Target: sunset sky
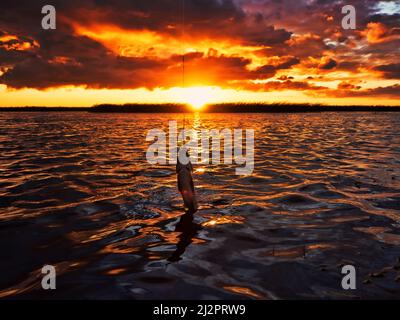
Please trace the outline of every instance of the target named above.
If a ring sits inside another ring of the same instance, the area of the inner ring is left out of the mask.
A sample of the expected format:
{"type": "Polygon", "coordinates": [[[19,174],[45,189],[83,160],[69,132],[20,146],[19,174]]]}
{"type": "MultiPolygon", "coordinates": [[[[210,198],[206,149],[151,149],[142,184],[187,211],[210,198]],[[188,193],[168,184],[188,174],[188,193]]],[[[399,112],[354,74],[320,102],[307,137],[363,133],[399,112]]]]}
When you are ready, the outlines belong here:
{"type": "Polygon", "coordinates": [[[400,105],[400,1],[382,1],[370,0],[348,1],[308,0],[185,0],[185,28],[183,28],[182,0],[125,0],[33,1],[14,0],[1,2],[0,8],[0,106],[90,106],[97,103],[160,102],[188,102],[194,104],[241,101],[282,102],[302,102],[336,104],[400,105]],[[57,30],[43,30],[41,26],[41,7],[47,4],[53,4],[57,10],[57,30]],[[342,7],[348,3],[357,8],[357,30],[342,30],[342,7]],[[185,54],[185,89],[182,88],[182,54],[185,54]]]}

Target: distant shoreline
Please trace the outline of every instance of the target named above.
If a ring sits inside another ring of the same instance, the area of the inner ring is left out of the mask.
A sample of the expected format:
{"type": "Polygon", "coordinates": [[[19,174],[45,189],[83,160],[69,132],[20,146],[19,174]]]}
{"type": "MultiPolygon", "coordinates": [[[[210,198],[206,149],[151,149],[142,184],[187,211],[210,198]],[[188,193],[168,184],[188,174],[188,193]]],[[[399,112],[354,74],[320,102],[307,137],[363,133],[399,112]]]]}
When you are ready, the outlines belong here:
{"type": "MultiPolygon", "coordinates": [[[[206,106],[200,111],[204,113],[309,113],[332,112],[400,112],[400,106],[335,106],[323,105],[301,104],[275,104],[253,103],[227,103],[223,104],[216,104],[206,106]]],[[[183,104],[131,104],[119,105],[103,104],[90,107],[0,107],[0,112],[78,112],[101,113],[192,113],[196,112],[190,106],[183,104]]]]}

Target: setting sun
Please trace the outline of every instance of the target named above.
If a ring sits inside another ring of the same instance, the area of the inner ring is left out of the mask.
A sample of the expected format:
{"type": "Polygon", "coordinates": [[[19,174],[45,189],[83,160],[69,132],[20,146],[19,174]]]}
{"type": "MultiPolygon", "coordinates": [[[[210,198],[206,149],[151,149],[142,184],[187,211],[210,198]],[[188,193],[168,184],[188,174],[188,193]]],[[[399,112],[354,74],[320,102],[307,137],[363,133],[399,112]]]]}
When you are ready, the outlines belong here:
{"type": "Polygon", "coordinates": [[[202,109],[205,105],[213,101],[215,98],[213,94],[213,88],[207,87],[194,87],[190,88],[185,88],[184,91],[184,96],[183,98],[184,102],[190,104],[193,109],[198,110],[202,109]]]}
{"type": "Polygon", "coordinates": [[[206,102],[202,101],[204,100],[200,98],[195,97],[197,98],[194,98],[189,101],[188,102],[193,109],[198,110],[202,109],[206,103],[206,102]]]}

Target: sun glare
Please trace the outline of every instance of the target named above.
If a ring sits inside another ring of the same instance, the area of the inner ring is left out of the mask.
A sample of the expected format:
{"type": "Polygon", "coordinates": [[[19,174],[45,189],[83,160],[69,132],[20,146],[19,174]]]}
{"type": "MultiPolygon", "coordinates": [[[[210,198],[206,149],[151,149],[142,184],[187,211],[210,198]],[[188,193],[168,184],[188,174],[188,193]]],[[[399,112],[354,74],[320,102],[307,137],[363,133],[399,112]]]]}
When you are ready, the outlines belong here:
{"type": "Polygon", "coordinates": [[[206,99],[204,99],[201,97],[193,97],[195,98],[188,99],[188,102],[193,109],[198,110],[202,109],[207,103],[206,99]]]}
{"type": "Polygon", "coordinates": [[[185,88],[184,91],[184,102],[189,104],[194,110],[200,110],[206,105],[211,102],[215,99],[214,95],[213,88],[207,87],[193,87],[191,88],[185,88]]]}

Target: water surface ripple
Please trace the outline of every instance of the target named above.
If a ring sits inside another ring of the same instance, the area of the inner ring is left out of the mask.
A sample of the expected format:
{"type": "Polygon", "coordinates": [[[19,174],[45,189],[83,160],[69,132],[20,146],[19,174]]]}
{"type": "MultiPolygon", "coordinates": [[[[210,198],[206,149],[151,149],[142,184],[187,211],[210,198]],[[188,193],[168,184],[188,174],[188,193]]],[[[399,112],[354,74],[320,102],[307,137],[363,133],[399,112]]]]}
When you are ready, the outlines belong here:
{"type": "Polygon", "coordinates": [[[337,113],[280,115],[240,114],[198,114],[186,118],[187,123],[196,129],[255,128],[255,168],[253,176],[235,176],[235,166],[197,165],[194,176],[201,210],[192,218],[182,215],[182,201],[177,191],[174,166],[152,166],[145,161],[147,130],[154,128],[167,128],[169,119],[182,122],[182,115],[143,114],[111,115],[76,113],[2,113],[0,121],[0,298],[150,299],[225,299],[311,299],[400,298],[400,238],[400,113],[337,113]],[[41,268],[46,264],[57,266],[57,291],[45,291],[40,288],[41,268]],[[357,291],[341,290],[341,265],[353,264],[357,271],[357,291]]]}

